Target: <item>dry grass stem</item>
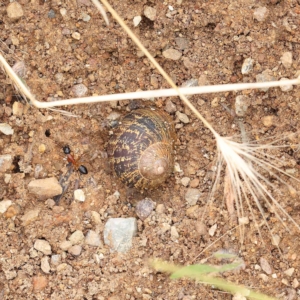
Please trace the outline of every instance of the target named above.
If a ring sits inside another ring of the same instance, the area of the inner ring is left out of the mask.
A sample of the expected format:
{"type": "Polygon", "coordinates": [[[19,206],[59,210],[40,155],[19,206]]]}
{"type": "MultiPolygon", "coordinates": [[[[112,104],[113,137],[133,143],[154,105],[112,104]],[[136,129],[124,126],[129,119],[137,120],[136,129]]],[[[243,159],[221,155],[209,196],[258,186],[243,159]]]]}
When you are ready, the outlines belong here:
{"type": "Polygon", "coordinates": [[[105,11],[103,7],[99,2],[100,1],[95,0],[91,0],[96,7],[98,9],[102,16],[105,21],[105,22],[107,26],[109,25],[109,21],[105,11]]]}
{"type": "Polygon", "coordinates": [[[167,89],[143,91],[106,95],[68,99],[49,102],[41,102],[36,99],[22,80],[13,70],[8,64],[3,56],[0,53],[0,62],[6,72],[21,93],[27,97],[36,108],[48,108],[53,107],[95,103],[101,102],[116,101],[139,99],[146,99],[162,97],[178,96],[179,94],[186,95],[204,94],[211,93],[242,90],[249,89],[258,89],[266,87],[276,87],[290,84],[295,85],[300,84],[300,78],[290,80],[269,82],[257,83],[226,84],[209,86],[187,87],[172,89],[167,89]]]}

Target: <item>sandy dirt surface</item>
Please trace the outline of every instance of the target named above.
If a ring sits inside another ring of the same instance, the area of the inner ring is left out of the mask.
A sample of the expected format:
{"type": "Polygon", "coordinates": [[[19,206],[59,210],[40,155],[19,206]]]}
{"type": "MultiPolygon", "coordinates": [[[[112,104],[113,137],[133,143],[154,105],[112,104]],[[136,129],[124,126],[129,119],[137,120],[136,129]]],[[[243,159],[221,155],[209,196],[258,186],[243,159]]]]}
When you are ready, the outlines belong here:
{"type": "MultiPolygon", "coordinates": [[[[0,299],[183,299],[232,299],[231,295],[188,279],[171,281],[166,274],[157,272],[148,265],[149,258],[158,258],[184,265],[203,262],[219,249],[235,253],[244,260],[244,267],[239,270],[222,273],[221,277],[282,299],[300,299],[299,283],[300,279],[299,231],[289,223],[289,233],[277,218],[273,210],[262,204],[269,225],[279,244],[279,249],[275,246],[255,204],[251,204],[254,210],[252,217],[245,203],[245,214],[250,220],[245,229],[244,245],[240,244],[239,230],[233,228],[238,224],[230,216],[224,202],[224,172],[212,203],[207,209],[202,223],[201,219],[212,183],[216,154],[216,145],[212,134],[177,98],[130,101],[61,107],[77,117],[70,117],[56,111],[35,109],[16,93],[5,73],[0,72],[0,123],[8,123],[14,130],[13,136],[0,133],[0,153],[11,160],[0,167],[0,201],[10,204],[0,214],[0,299]],[[139,107],[155,108],[169,111],[176,125],[176,160],[182,171],[174,173],[160,189],[143,193],[126,188],[112,173],[107,162],[106,144],[116,115],[122,116],[139,107]],[[108,218],[137,217],[138,230],[130,251],[122,254],[112,253],[103,240],[103,230],[108,218]],[[36,179],[53,178],[58,180],[70,173],[68,188],[57,206],[52,199],[40,197],[29,192],[29,183],[36,179]],[[62,149],[66,144],[89,170],[87,175],[71,172],[62,149]],[[100,237],[99,245],[93,246],[81,239],[74,242],[80,249],[67,247],[65,243],[76,230],[85,237],[91,229],[100,237]],[[136,213],[136,204],[147,196],[157,204],[147,219],[141,220],[136,213]],[[79,188],[85,192],[86,202],[74,201],[73,191],[79,188]],[[188,124],[178,120],[178,111],[190,118],[188,124]],[[196,191],[196,202],[186,198],[186,193],[196,191]],[[259,221],[262,238],[258,234],[253,220],[254,216],[259,221]],[[35,244],[39,239],[48,244],[42,249],[35,244]],[[117,190],[121,197],[113,196],[117,190]]],[[[273,78],[295,78],[299,69],[299,53],[300,1],[267,0],[160,1],[112,1],[113,6],[179,87],[189,79],[197,79],[200,85],[245,82],[255,82],[257,75],[265,71],[273,78]],[[240,72],[246,58],[253,58],[253,68],[247,75],[240,72]],[[141,15],[141,21],[135,28],[132,19],[141,15]],[[145,16],[146,5],[152,8],[152,15],[145,16]]],[[[101,16],[88,0],[69,1],[19,0],[23,14],[18,17],[8,15],[9,0],[0,2],[0,49],[10,65],[22,60],[26,68],[23,79],[40,102],[66,99],[78,95],[78,84],[85,85],[86,96],[165,88],[169,86],[108,13],[111,25],[106,26],[101,16]]],[[[285,92],[276,87],[266,92],[255,90],[221,93],[190,97],[191,101],[221,136],[241,135],[241,125],[224,107],[234,110],[237,95],[248,97],[250,104],[241,121],[249,139],[257,141],[285,136],[299,129],[299,87],[285,92]]],[[[288,213],[300,224],[298,193],[294,190],[288,190],[277,177],[266,172],[274,187],[270,190],[288,213]]],[[[281,163],[282,168],[299,179],[299,157],[296,147],[290,146],[272,153],[281,163]]],[[[296,189],[300,185],[287,178],[283,178],[296,189]]]]}

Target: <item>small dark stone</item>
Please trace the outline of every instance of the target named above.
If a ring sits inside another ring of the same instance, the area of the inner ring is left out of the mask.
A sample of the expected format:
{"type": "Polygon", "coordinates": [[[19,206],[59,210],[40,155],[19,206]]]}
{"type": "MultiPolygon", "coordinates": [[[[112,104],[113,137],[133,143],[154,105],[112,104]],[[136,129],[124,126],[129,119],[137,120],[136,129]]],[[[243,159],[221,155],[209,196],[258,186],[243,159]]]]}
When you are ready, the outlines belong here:
{"type": "Polygon", "coordinates": [[[55,11],[51,9],[48,13],[48,18],[52,19],[56,17],[56,15],[55,11]]]}
{"type": "Polygon", "coordinates": [[[155,206],[155,203],[149,198],[145,198],[137,203],[136,209],[136,213],[141,220],[145,220],[151,213],[153,210],[155,206]]]}

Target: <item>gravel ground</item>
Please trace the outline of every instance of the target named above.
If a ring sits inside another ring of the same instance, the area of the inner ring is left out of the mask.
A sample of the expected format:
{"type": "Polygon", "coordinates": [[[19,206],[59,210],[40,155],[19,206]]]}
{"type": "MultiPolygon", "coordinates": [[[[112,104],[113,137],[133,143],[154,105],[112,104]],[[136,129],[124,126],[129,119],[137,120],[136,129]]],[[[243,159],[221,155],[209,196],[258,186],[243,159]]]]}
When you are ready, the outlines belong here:
{"type": "MultiPolygon", "coordinates": [[[[202,218],[212,183],[216,160],[216,143],[210,131],[176,98],[130,101],[62,107],[76,118],[51,110],[39,110],[31,106],[17,93],[4,73],[0,73],[0,123],[10,124],[14,134],[0,134],[0,299],[133,299],[232,299],[231,295],[187,279],[172,281],[166,274],[154,271],[149,264],[149,258],[159,258],[183,265],[207,261],[215,251],[223,250],[235,253],[245,262],[242,269],[221,274],[222,278],[254,288],[280,299],[300,299],[299,279],[299,231],[289,223],[289,233],[277,218],[273,209],[263,205],[268,223],[275,238],[274,242],[254,203],[252,216],[245,203],[245,213],[248,217],[243,246],[235,221],[225,205],[223,175],[213,200],[202,218]],[[174,120],[177,134],[176,155],[177,170],[160,189],[143,193],[126,187],[114,177],[107,162],[106,145],[115,120],[138,107],[150,107],[167,111],[174,120]],[[129,251],[123,253],[113,252],[104,240],[104,229],[109,218],[135,218],[137,228],[129,251]],[[67,145],[88,170],[88,175],[81,175],[69,167],[62,148],[67,145]],[[152,199],[148,218],[138,212],[139,201],[146,198],[152,199]],[[74,190],[83,190],[85,202],[74,199],[74,190]],[[57,206],[55,196],[61,192],[61,185],[66,189],[57,206]],[[256,229],[253,217],[259,220],[261,238],[256,229]]],[[[296,77],[299,69],[299,48],[300,4],[297,0],[191,1],[173,0],[167,1],[115,1],[111,3],[179,87],[193,78],[200,85],[245,82],[296,77]]],[[[164,88],[169,86],[108,13],[111,25],[106,26],[101,16],[88,0],[57,1],[25,0],[11,3],[5,0],[0,3],[0,50],[11,66],[21,61],[17,66],[21,76],[39,101],[50,101],[82,95],[88,96],[164,88]]],[[[249,139],[259,141],[284,137],[299,129],[299,88],[285,87],[264,91],[252,90],[192,96],[190,100],[221,136],[239,136],[243,130],[249,139]],[[239,120],[225,109],[224,105],[240,115],[239,120]]],[[[282,178],[295,187],[289,191],[275,175],[265,172],[273,185],[271,191],[285,210],[300,224],[297,184],[288,178],[282,178]]],[[[286,141],[288,147],[271,152],[275,158],[279,159],[284,170],[299,179],[299,151],[292,144],[299,143],[299,139],[286,141]]]]}

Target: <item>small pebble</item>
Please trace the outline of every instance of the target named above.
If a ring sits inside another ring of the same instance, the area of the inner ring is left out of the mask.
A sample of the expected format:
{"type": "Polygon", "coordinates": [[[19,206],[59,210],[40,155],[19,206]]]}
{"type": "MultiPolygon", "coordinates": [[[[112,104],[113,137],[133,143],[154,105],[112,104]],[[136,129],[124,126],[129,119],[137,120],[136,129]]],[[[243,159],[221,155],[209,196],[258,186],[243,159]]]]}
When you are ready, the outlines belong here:
{"type": "Polygon", "coordinates": [[[0,155],[0,173],[3,173],[10,169],[13,161],[13,159],[12,155],[8,154],[3,154],[5,155],[0,155]]]}
{"type": "Polygon", "coordinates": [[[137,215],[141,220],[145,220],[151,213],[154,209],[155,207],[155,203],[149,198],[145,198],[137,203],[135,210],[137,215]]]}
{"type": "Polygon", "coordinates": [[[137,27],[140,23],[142,19],[142,17],[140,16],[135,16],[133,19],[134,28],[135,27],[137,27]]]}
{"type": "Polygon", "coordinates": [[[82,20],[85,22],[89,22],[91,18],[90,15],[86,14],[87,13],[82,13],[82,20]]]}
{"type": "Polygon", "coordinates": [[[11,176],[12,178],[11,174],[4,174],[4,181],[7,185],[11,180],[11,176]]]}
{"type": "Polygon", "coordinates": [[[94,224],[98,224],[97,225],[102,223],[101,221],[101,217],[99,213],[95,211],[91,211],[91,219],[94,224]]]}
{"type": "Polygon", "coordinates": [[[64,251],[67,251],[71,246],[72,248],[72,242],[70,241],[64,240],[66,241],[64,241],[59,244],[59,248],[64,251]]]}
{"type": "Polygon", "coordinates": [[[206,74],[202,74],[198,79],[198,83],[200,87],[201,86],[210,85],[210,83],[208,79],[206,74]]]}
{"type": "Polygon", "coordinates": [[[193,188],[195,188],[199,186],[200,180],[198,178],[194,178],[190,183],[190,187],[193,188]]]}
{"type": "Polygon", "coordinates": [[[262,118],[262,122],[264,126],[269,127],[273,126],[275,121],[275,117],[272,115],[268,115],[270,116],[265,116],[262,118]]]}
{"type": "Polygon", "coordinates": [[[299,280],[298,282],[297,278],[294,278],[292,283],[292,287],[296,289],[297,288],[299,287],[299,280]]]}
{"type": "Polygon", "coordinates": [[[56,14],[54,10],[52,8],[48,13],[48,18],[50,19],[54,19],[56,16],[56,14]]]}
{"type": "Polygon", "coordinates": [[[71,30],[68,28],[64,27],[61,32],[63,36],[64,35],[70,35],[71,34],[71,30]]]}
{"type": "Polygon", "coordinates": [[[260,22],[263,22],[266,18],[268,15],[268,9],[265,7],[260,7],[256,9],[255,10],[253,14],[254,19],[255,19],[260,22]]]}
{"type": "Polygon", "coordinates": [[[42,258],[41,261],[41,268],[44,273],[49,274],[50,272],[49,258],[50,257],[46,256],[42,258]]]}
{"type": "Polygon", "coordinates": [[[146,17],[152,21],[154,21],[156,18],[156,12],[157,12],[155,8],[149,6],[145,6],[144,10],[144,14],[146,17]]]}
{"type": "Polygon", "coordinates": [[[214,224],[208,231],[208,232],[210,236],[214,236],[215,233],[217,228],[217,224],[214,224]]]}
{"type": "Polygon", "coordinates": [[[156,208],[156,213],[161,214],[165,213],[165,205],[163,204],[158,204],[156,208]]]}
{"type": "Polygon", "coordinates": [[[63,16],[63,17],[67,14],[67,10],[65,8],[61,8],[60,11],[61,16],[63,16]]]}
{"type": "Polygon", "coordinates": [[[288,280],[284,278],[284,279],[281,280],[281,281],[284,285],[289,286],[289,284],[288,280]]]}
{"type": "Polygon", "coordinates": [[[6,135],[13,135],[14,131],[10,125],[5,123],[0,123],[0,132],[1,132],[6,135]]]}
{"type": "MultiPolygon", "coordinates": [[[[26,66],[24,61],[17,61],[13,66],[12,68],[19,77],[25,77],[27,72],[26,66]]],[[[15,39],[15,43],[19,44],[19,40],[18,43],[15,39]]]]}
{"type": "Polygon", "coordinates": [[[80,39],[81,36],[79,32],[73,32],[72,35],[73,39],[77,40],[81,40],[80,39]]]}
{"type": "Polygon", "coordinates": [[[137,231],[137,220],[134,218],[111,218],[106,222],[104,230],[104,240],[105,244],[109,246],[112,251],[123,252],[127,252],[131,248],[132,244],[132,238],[136,235],[137,231]]]}
{"type": "Polygon", "coordinates": [[[239,221],[239,225],[244,225],[249,224],[249,218],[247,217],[241,217],[237,220],[239,221]]]}
{"type": "Polygon", "coordinates": [[[186,187],[188,186],[190,182],[190,178],[188,177],[185,177],[181,178],[181,184],[186,187]]]}
{"type": "Polygon", "coordinates": [[[272,236],[272,245],[276,246],[280,246],[279,245],[281,239],[279,235],[275,234],[273,235],[272,236]]]}
{"type": "Polygon", "coordinates": [[[51,209],[54,211],[52,212],[56,214],[60,214],[64,211],[64,207],[60,206],[55,206],[51,209]]]}
{"type": "Polygon", "coordinates": [[[207,228],[207,227],[203,222],[199,221],[196,224],[196,230],[198,234],[202,236],[202,235],[206,235],[208,231],[207,228]]]}
{"type": "Polygon", "coordinates": [[[58,265],[56,269],[58,273],[59,272],[60,272],[67,269],[69,266],[67,263],[62,263],[58,265]]]}
{"type": "Polygon", "coordinates": [[[118,120],[121,116],[121,114],[117,112],[111,112],[107,117],[108,120],[110,121],[114,121],[118,120]]]}
{"type": "Polygon", "coordinates": [[[190,121],[187,115],[178,111],[176,113],[177,118],[183,123],[186,124],[188,124],[190,121]]]}
{"type": "Polygon", "coordinates": [[[84,235],[82,231],[78,230],[76,230],[68,239],[73,245],[82,243],[84,240],[84,235]]]}
{"type": "Polygon", "coordinates": [[[51,256],[51,264],[54,265],[58,265],[61,261],[61,255],[59,254],[55,254],[51,256]]]}
{"type": "Polygon", "coordinates": [[[72,91],[75,97],[82,97],[86,95],[88,91],[87,87],[85,85],[81,83],[81,84],[74,85],[72,88],[72,91]]]}
{"type": "Polygon", "coordinates": [[[166,50],[162,53],[165,58],[173,60],[179,60],[181,58],[182,54],[183,53],[175,49],[170,48],[166,50]]]}
{"type": "Polygon", "coordinates": [[[7,6],[7,13],[8,17],[15,20],[21,18],[24,14],[22,6],[17,2],[15,1],[11,3],[7,6]]]}
{"type": "Polygon", "coordinates": [[[43,179],[38,179],[31,181],[28,185],[28,189],[30,193],[34,194],[37,198],[41,200],[45,200],[49,198],[51,198],[62,193],[62,188],[60,184],[58,182],[57,178],[53,177],[49,178],[43,179]]]}
{"type": "Polygon", "coordinates": [[[38,251],[32,248],[29,249],[29,254],[31,258],[35,258],[39,256],[38,251]]]}
{"type": "Polygon", "coordinates": [[[39,153],[41,153],[41,154],[45,152],[46,150],[46,145],[44,144],[40,144],[38,148],[39,153]]]}
{"type": "Polygon", "coordinates": [[[241,70],[242,75],[249,74],[253,69],[254,60],[251,58],[246,58],[243,63],[241,70]]]}
{"type": "Polygon", "coordinates": [[[219,99],[220,98],[216,97],[211,101],[211,107],[217,107],[219,104],[219,99]]]}
{"type": "Polygon", "coordinates": [[[261,267],[257,264],[255,264],[254,269],[257,270],[261,270],[261,267]]]}
{"type": "Polygon", "coordinates": [[[12,201],[10,200],[4,200],[0,201],[0,213],[2,213],[2,214],[6,212],[8,208],[12,205],[12,201]]]}
{"type": "Polygon", "coordinates": [[[171,226],[171,231],[170,229],[171,236],[171,240],[174,241],[178,239],[179,237],[178,231],[177,230],[175,226],[171,226]]]}
{"type": "Polygon", "coordinates": [[[85,244],[89,245],[90,246],[99,247],[101,244],[100,238],[99,234],[92,230],[89,230],[85,238],[85,244]]]}
{"type": "Polygon", "coordinates": [[[189,45],[189,40],[183,37],[179,37],[175,38],[175,40],[177,47],[181,50],[183,50],[188,49],[189,45]]]}
{"type": "Polygon", "coordinates": [[[190,79],[184,82],[181,86],[182,87],[194,87],[199,86],[199,82],[198,79],[193,78],[191,79],[190,79]]]}
{"type": "Polygon", "coordinates": [[[71,247],[68,249],[68,251],[69,253],[75,256],[79,256],[80,255],[82,251],[82,247],[79,245],[75,245],[71,247]]]}
{"type": "MultiPolygon", "coordinates": [[[[256,81],[259,82],[265,82],[274,81],[277,79],[272,75],[272,71],[268,69],[264,71],[260,74],[256,75],[256,81]]],[[[269,88],[262,88],[261,90],[265,92],[267,92],[269,88]]]]}
{"type": "Polygon", "coordinates": [[[199,199],[201,195],[200,191],[197,189],[193,188],[189,188],[186,193],[185,196],[185,200],[186,200],[188,205],[191,206],[195,205],[199,199]]]}
{"type": "Polygon", "coordinates": [[[262,269],[266,274],[271,275],[272,273],[272,269],[268,262],[265,258],[261,257],[260,260],[260,265],[262,269]]]}
{"type": "Polygon", "coordinates": [[[33,222],[38,218],[40,211],[40,209],[35,209],[31,210],[27,212],[23,215],[21,219],[22,221],[22,226],[26,226],[33,222]]]}
{"type": "Polygon", "coordinates": [[[193,205],[195,206],[191,206],[186,209],[186,216],[192,219],[197,219],[197,218],[199,214],[199,205],[193,205]]]}
{"type": "Polygon", "coordinates": [[[279,246],[280,240],[280,236],[277,234],[273,234],[272,237],[272,245],[277,246],[279,246]]]}
{"type": "Polygon", "coordinates": [[[51,246],[48,241],[39,239],[37,239],[34,244],[34,248],[39,251],[46,255],[51,255],[52,251],[51,250],[51,246]]]}
{"type": "Polygon", "coordinates": [[[235,100],[235,111],[238,116],[244,116],[250,104],[250,100],[248,96],[242,95],[238,95],[235,100]]]}
{"type": "Polygon", "coordinates": [[[151,75],[150,80],[151,85],[156,89],[157,89],[159,84],[157,76],[153,75],[151,75]]]}
{"type": "Polygon", "coordinates": [[[33,279],[33,290],[36,291],[41,291],[45,289],[48,284],[48,282],[47,277],[43,276],[34,276],[33,279]]]}
{"type": "Polygon", "coordinates": [[[17,215],[20,214],[21,210],[20,206],[14,203],[14,204],[11,205],[4,214],[5,218],[12,218],[17,215]]]}
{"type": "Polygon", "coordinates": [[[175,113],[177,109],[175,104],[170,100],[169,99],[166,101],[165,110],[166,111],[170,114],[171,114],[175,113]]]}
{"type": "Polygon", "coordinates": [[[285,272],[284,270],[284,274],[285,274],[290,277],[294,274],[295,268],[291,268],[287,269],[285,272]]]}
{"type": "MultiPolygon", "coordinates": [[[[197,66],[196,65],[192,60],[189,60],[191,59],[187,57],[183,57],[182,62],[183,60],[183,65],[188,69],[192,69],[197,66]]],[[[188,97],[192,97],[190,96],[192,95],[188,96],[188,97]]]]}
{"type": "MultiPolygon", "coordinates": [[[[17,272],[14,270],[6,270],[2,273],[4,273],[5,277],[7,280],[11,280],[17,277],[17,272]]],[[[0,293],[1,297],[3,294],[1,295],[0,293]]]]}
{"type": "Polygon", "coordinates": [[[61,84],[64,80],[64,75],[61,73],[56,73],[54,77],[56,82],[56,83],[61,84]]]}
{"type": "MultiPolygon", "coordinates": [[[[185,87],[194,87],[199,86],[199,82],[198,79],[193,78],[191,79],[190,79],[184,82],[184,83],[180,86],[184,88],[185,87]]],[[[192,97],[192,95],[186,95],[187,100],[188,99],[192,97]]]]}
{"type": "Polygon", "coordinates": [[[291,68],[293,60],[292,56],[292,52],[287,52],[283,53],[283,54],[280,59],[281,61],[281,62],[286,69],[291,68]]]}
{"type": "Polygon", "coordinates": [[[24,105],[21,102],[15,101],[13,104],[12,108],[13,114],[14,115],[18,117],[21,117],[23,114],[24,109],[24,105]]]}
{"type": "Polygon", "coordinates": [[[74,199],[78,201],[83,202],[85,201],[85,195],[83,190],[81,189],[76,189],[74,192],[74,199]]]}
{"type": "Polygon", "coordinates": [[[182,171],[178,162],[175,162],[174,167],[174,171],[175,173],[179,173],[182,172],[182,171]]]}
{"type": "MultiPolygon", "coordinates": [[[[280,89],[284,92],[292,91],[293,89],[293,85],[289,84],[287,85],[280,86],[280,89]]],[[[287,80],[289,79],[287,78],[281,78],[280,81],[287,80]]]]}

